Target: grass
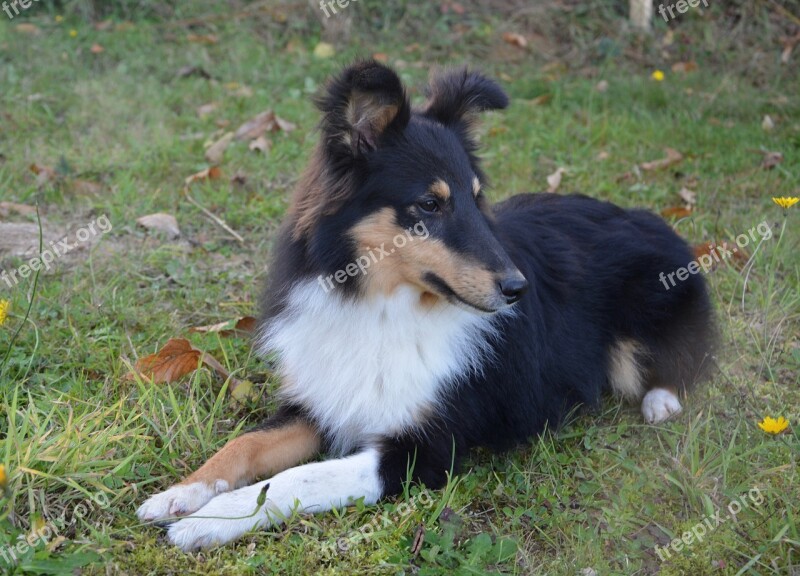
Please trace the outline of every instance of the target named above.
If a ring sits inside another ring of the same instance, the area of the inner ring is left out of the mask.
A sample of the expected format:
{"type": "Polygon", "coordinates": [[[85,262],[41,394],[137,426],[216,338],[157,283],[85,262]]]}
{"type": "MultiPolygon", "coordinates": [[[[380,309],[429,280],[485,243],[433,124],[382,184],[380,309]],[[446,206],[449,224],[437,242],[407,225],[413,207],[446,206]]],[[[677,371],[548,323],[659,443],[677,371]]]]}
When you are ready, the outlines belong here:
{"type": "MultiPolygon", "coordinates": [[[[711,52],[719,31],[690,16],[676,35],[696,41],[660,49],[663,28],[643,47],[624,34],[582,47],[587,59],[545,60],[532,51],[518,53],[498,39],[507,25],[501,15],[473,10],[461,22],[420,7],[420,17],[435,17],[436,35],[414,30],[414,11],[373,17],[328,60],[312,56],[320,30],[287,7],[284,18],[220,19],[199,28],[142,20],[99,31],[72,13],[58,23],[52,10],[25,14],[41,33],[32,36],[16,28],[19,21],[0,24],[0,200],[40,206],[45,229],[61,235],[106,214],[114,229],[60,259],[53,271],[42,274],[34,296],[31,277],[11,288],[0,280],[0,299],[11,300],[11,316],[0,329],[0,353],[5,353],[33,295],[32,310],[0,376],[0,459],[10,480],[0,504],[0,553],[28,532],[49,524],[59,533],[21,554],[13,568],[0,556],[0,571],[26,574],[125,574],[362,573],[475,574],[492,573],[573,575],[591,567],[599,574],[787,574],[800,567],[798,441],[796,424],[800,418],[800,264],[797,229],[800,206],[783,212],[770,199],[800,191],[800,134],[796,68],[771,63],[754,73],[743,52],[711,52]],[[609,399],[602,412],[578,414],[573,423],[504,455],[476,452],[446,490],[426,492],[415,486],[402,498],[318,516],[292,518],[286,526],[249,536],[233,546],[187,556],[166,545],[160,530],[139,525],[133,511],[144,498],[186,475],[230,438],[270,413],[275,382],[268,363],[254,356],[246,339],[187,333],[189,328],[255,313],[273,233],[287,206],[287,198],[317,136],[309,96],[328,74],[364,51],[370,41],[370,51],[386,53],[418,95],[430,62],[477,62],[502,79],[514,101],[506,113],[488,115],[480,130],[494,199],[546,187],[546,176],[562,166],[568,169],[559,188],[658,211],[681,203],[677,193],[684,186],[699,193],[693,218],[675,225],[693,243],[730,240],[766,221],[775,237],[747,248],[753,260],[720,267],[708,275],[726,345],[718,376],[691,398],[682,417],[659,427],[644,426],[636,408],[609,399]],[[232,371],[255,382],[258,399],[233,402],[224,383],[204,369],[172,386],[124,380],[130,362],[159,348],[173,336],[187,336],[232,371]],[[204,168],[203,146],[267,108],[300,127],[277,135],[266,158],[237,143],[225,153],[222,178],[193,186],[192,195],[246,238],[241,246],[181,196],[184,178],[204,168]],[[176,242],[137,227],[136,218],[155,212],[174,213],[184,234],[176,242]],[[718,513],[727,520],[683,550],[661,559],[657,550],[718,513]],[[684,161],[663,171],[639,172],[633,166],[662,157],[666,146],[683,152],[684,161]],[[785,415],[795,427],[780,436],[765,435],[755,424],[766,415],[785,415]],[[673,59],[697,59],[699,72],[671,73],[664,51],[673,59]],[[43,183],[28,168],[35,163],[57,169],[59,177],[43,183]],[[762,151],[780,151],[784,160],[772,170],[761,169],[762,151]],[[202,67],[213,79],[175,76],[186,65],[202,67]],[[641,57],[598,57],[610,43],[641,57]],[[214,33],[215,44],[189,42],[188,33],[214,33]],[[202,119],[195,109],[214,101],[219,107],[202,119]],[[728,507],[742,496],[747,504],[732,518],[728,507]],[[656,66],[668,71],[664,83],[649,79],[656,66]],[[425,538],[417,555],[411,549],[421,525],[425,538]],[[761,128],[764,114],[777,120],[773,131],[761,128]],[[754,490],[764,498],[758,505],[747,495],[754,490]],[[410,37],[391,26],[409,25],[410,37]],[[353,539],[371,525],[371,536],[353,539]]],[[[581,39],[600,17],[580,12],[567,32],[581,39]]],[[[5,256],[2,270],[16,269],[24,260],[5,256]]],[[[16,222],[36,222],[33,216],[10,216],[16,222]]],[[[184,7],[182,17],[208,13],[184,7]]],[[[769,40],[759,48],[774,57],[769,40]]]]}

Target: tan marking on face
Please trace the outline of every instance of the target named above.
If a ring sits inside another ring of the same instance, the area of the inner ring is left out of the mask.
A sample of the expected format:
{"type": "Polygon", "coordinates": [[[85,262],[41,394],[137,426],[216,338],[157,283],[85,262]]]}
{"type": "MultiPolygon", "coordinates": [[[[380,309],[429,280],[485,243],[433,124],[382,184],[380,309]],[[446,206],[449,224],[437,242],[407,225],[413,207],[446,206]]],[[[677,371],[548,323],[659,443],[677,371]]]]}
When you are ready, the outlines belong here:
{"type": "MultiPolygon", "coordinates": [[[[393,253],[374,263],[370,266],[364,279],[367,294],[390,294],[403,284],[409,284],[417,287],[423,292],[431,292],[440,300],[444,297],[424,280],[425,274],[429,272],[436,274],[463,300],[480,308],[492,310],[497,308],[497,284],[494,274],[482,267],[480,263],[471,261],[453,252],[440,240],[430,237],[424,239],[413,234],[408,238],[405,230],[397,225],[394,209],[385,208],[362,221],[353,228],[352,234],[357,246],[356,255],[367,255],[371,249],[377,254],[377,248],[383,244],[386,251],[394,249],[393,253]],[[394,245],[394,238],[403,235],[407,242],[401,247],[394,245]]],[[[420,303],[433,303],[429,296],[420,299],[420,303]]]]}
{"type": "Polygon", "coordinates": [[[429,192],[445,203],[449,201],[451,195],[451,191],[449,185],[444,181],[438,178],[429,188],[429,192]]]}
{"type": "Polygon", "coordinates": [[[472,185],[473,195],[477,197],[480,192],[481,188],[481,185],[479,179],[475,176],[474,176],[472,181],[472,185]]]}
{"type": "Polygon", "coordinates": [[[438,304],[440,300],[440,296],[428,291],[424,291],[420,296],[420,303],[422,307],[430,309],[434,307],[438,304]]]}
{"type": "Polygon", "coordinates": [[[320,449],[320,437],[317,431],[306,422],[294,422],[278,428],[249,432],[230,441],[200,468],[180,483],[185,485],[201,481],[212,487],[219,480],[225,480],[231,488],[247,484],[260,477],[270,477],[314,456],[320,449]]]}

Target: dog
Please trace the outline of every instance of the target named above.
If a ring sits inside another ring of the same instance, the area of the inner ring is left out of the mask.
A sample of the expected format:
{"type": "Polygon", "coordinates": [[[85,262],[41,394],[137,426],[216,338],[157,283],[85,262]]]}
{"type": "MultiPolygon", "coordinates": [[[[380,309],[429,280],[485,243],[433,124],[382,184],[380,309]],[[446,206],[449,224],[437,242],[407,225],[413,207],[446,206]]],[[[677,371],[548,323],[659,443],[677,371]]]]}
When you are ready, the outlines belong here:
{"type": "Polygon", "coordinates": [[[659,279],[660,273],[685,267],[695,259],[690,248],[662,219],[644,210],[629,210],[581,195],[523,194],[492,206],[485,197],[487,182],[479,163],[474,125],[481,112],[506,108],[509,98],[495,81],[465,68],[432,75],[423,107],[412,108],[401,80],[393,70],[375,61],[360,61],[330,80],[316,103],[321,113],[320,141],[297,188],[275,244],[256,345],[261,354],[274,354],[281,378],[279,409],[262,426],[230,441],[202,467],[175,486],[146,500],[137,511],[140,520],[170,522],[167,539],[185,551],[229,543],[252,529],[278,525],[294,512],[321,512],[363,500],[367,505],[402,492],[406,480],[439,489],[469,449],[481,446],[500,452],[561,424],[576,406],[596,407],[606,392],[640,404],[646,422],[657,424],[681,412],[681,398],[709,372],[715,337],[713,310],[702,275],[693,275],[666,291],[659,279]],[[330,459],[302,464],[324,452],[330,459]]]}

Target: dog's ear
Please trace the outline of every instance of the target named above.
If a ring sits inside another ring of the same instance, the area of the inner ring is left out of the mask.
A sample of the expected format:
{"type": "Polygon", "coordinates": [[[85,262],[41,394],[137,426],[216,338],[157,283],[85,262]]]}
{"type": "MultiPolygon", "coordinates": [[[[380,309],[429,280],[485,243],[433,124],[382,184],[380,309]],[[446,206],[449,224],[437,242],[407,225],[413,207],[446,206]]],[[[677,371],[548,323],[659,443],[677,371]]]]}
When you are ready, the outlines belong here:
{"type": "Polygon", "coordinates": [[[378,147],[383,137],[392,131],[402,131],[410,119],[410,106],[401,80],[393,70],[372,60],[367,60],[348,67],[329,81],[325,91],[315,102],[323,114],[321,127],[327,151],[335,155],[348,155],[355,157],[378,147]]]}
{"type": "Polygon", "coordinates": [[[508,96],[496,82],[477,72],[470,71],[465,67],[457,69],[432,74],[426,93],[428,98],[422,111],[423,115],[446,125],[451,125],[461,122],[470,123],[479,112],[507,108],[509,101],[508,96]]]}

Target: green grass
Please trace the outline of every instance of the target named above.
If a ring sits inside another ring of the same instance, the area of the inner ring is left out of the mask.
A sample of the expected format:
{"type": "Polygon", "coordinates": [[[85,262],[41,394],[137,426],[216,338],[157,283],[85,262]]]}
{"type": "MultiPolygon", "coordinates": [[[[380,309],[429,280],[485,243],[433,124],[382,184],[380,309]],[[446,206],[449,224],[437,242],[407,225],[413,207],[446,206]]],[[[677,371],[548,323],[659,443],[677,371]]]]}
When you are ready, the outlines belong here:
{"type": "MultiPolygon", "coordinates": [[[[458,37],[453,18],[420,8],[420,17],[436,17],[435,34],[414,28],[414,11],[396,14],[408,36],[379,11],[328,61],[312,57],[320,30],[287,7],[288,19],[221,19],[198,29],[144,21],[101,32],[70,14],[61,22],[34,7],[28,17],[42,32],[32,37],[15,29],[20,20],[0,25],[0,200],[39,205],[46,230],[62,235],[106,214],[114,228],[88,247],[71,253],[40,278],[32,309],[0,378],[0,459],[10,478],[0,506],[0,550],[34,527],[63,517],[56,537],[22,555],[17,574],[69,574],[79,564],[85,574],[488,573],[573,575],[588,567],[600,574],[788,574],[800,567],[798,436],[800,416],[800,265],[797,230],[800,206],[783,212],[770,197],[799,195],[800,133],[796,69],[770,62],[756,72],[741,65],[750,52],[710,53],[717,36],[705,21],[685,24],[695,43],[673,48],[673,59],[698,59],[699,72],[673,75],[658,46],[663,27],[643,49],[644,59],[596,59],[597,45],[581,45],[588,58],[550,67],[533,52],[511,58],[499,36],[507,25],[500,14],[472,11],[458,37]],[[602,413],[579,414],[572,424],[505,455],[476,452],[447,490],[433,491],[422,506],[418,486],[402,498],[313,517],[294,517],[286,526],[249,536],[232,546],[187,556],[168,546],[160,530],[138,524],[133,511],[144,498],[188,474],[230,438],[270,413],[276,381],[245,340],[187,333],[189,328],[254,313],[275,229],[317,134],[309,96],[327,75],[365,50],[387,53],[418,97],[430,63],[476,62],[503,80],[514,102],[508,111],[486,116],[480,132],[494,199],[547,187],[546,176],[562,166],[568,170],[559,188],[658,211],[680,203],[677,193],[684,186],[698,192],[698,209],[677,227],[692,243],[729,240],[766,221],[775,237],[764,241],[745,270],[725,265],[708,275],[726,345],[720,360],[721,374],[690,399],[680,419],[658,427],[644,426],[636,409],[609,398],[602,413]],[[232,402],[225,384],[203,369],[178,384],[154,386],[124,379],[130,361],[155,351],[172,336],[187,336],[236,374],[256,382],[258,401],[232,402]],[[206,167],[202,146],[268,108],[299,126],[295,132],[276,135],[266,158],[236,143],[225,154],[222,179],[196,185],[191,194],[246,239],[241,246],[181,196],[184,178],[206,167]],[[681,552],[662,562],[655,551],[757,487],[764,503],[749,506],[681,552]],[[136,227],[136,218],[160,210],[177,216],[183,237],[175,242],[136,227]],[[665,146],[681,150],[685,160],[663,171],[638,173],[633,166],[662,157],[665,146]],[[766,415],[785,415],[795,426],[780,436],[765,435],[755,424],[766,415]],[[63,177],[41,185],[27,167],[34,163],[57,168],[63,177]],[[759,150],[780,151],[785,158],[774,170],[762,170],[759,150]],[[184,65],[202,66],[214,79],[174,77],[184,65]],[[372,523],[373,533],[342,550],[336,543],[372,523]],[[190,32],[217,34],[214,46],[187,42],[190,32]],[[196,107],[217,101],[215,113],[199,119],[196,107]],[[416,556],[410,546],[421,525],[425,541],[416,556]],[[656,66],[669,71],[661,84],[648,77],[656,66]],[[777,120],[774,131],[761,129],[764,114],[777,120]],[[249,97],[236,92],[233,82],[253,89],[249,97]],[[100,190],[88,191],[77,181],[97,182],[100,190]],[[595,88],[601,78],[610,84],[604,93],[595,88]],[[246,183],[230,182],[238,172],[246,183]]],[[[12,315],[0,329],[0,355],[26,314],[31,278],[10,289],[0,280],[0,299],[12,300],[12,315]]],[[[568,33],[579,40],[599,21],[580,11],[568,33]]],[[[623,34],[611,40],[633,50],[638,40],[623,34]]],[[[0,269],[16,269],[24,260],[5,257],[0,269]]],[[[760,47],[777,60],[769,41],[760,47]]]]}

